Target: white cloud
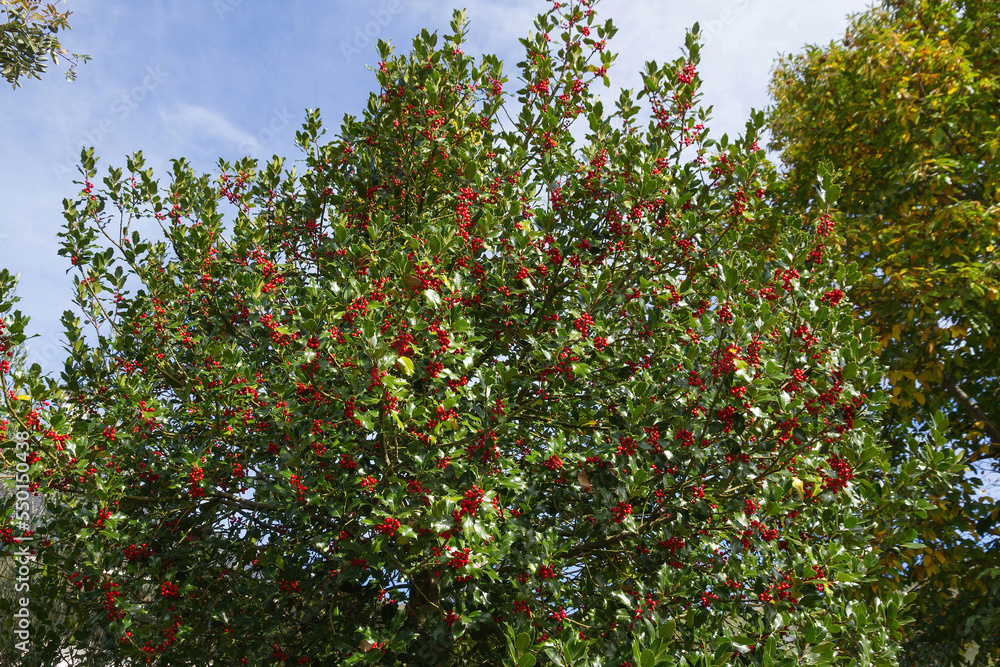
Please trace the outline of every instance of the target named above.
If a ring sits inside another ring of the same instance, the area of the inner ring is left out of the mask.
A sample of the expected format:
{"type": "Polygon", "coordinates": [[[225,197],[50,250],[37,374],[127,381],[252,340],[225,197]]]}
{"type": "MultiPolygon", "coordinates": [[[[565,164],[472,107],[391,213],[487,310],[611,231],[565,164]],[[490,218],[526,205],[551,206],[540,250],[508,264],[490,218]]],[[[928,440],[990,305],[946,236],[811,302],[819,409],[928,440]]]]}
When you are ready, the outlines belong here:
{"type": "Polygon", "coordinates": [[[164,110],[160,112],[161,120],[167,129],[180,138],[193,143],[208,137],[236,146],[246,146],[255,142],[255,138],[250,134],[242,130],[222,115],[201,106],[177,102],[171,111],[164,110]]]}

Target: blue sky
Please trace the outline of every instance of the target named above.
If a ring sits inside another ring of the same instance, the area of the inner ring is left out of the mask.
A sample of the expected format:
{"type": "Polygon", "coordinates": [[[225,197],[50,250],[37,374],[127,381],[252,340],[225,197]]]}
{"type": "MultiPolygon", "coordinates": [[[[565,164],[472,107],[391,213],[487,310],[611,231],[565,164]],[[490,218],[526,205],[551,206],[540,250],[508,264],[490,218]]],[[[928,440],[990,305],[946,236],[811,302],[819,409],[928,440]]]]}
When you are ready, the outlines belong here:
{"type": "MultiPolygon", "coordinates": [[[[522,53],[518,39],[529,32],[533,16],[550,5],[542,0],[471,0],[461,4],[427,0],[323,1],[196,0],[70,0],[59,5],[74,12],[62,43],[71,51],[91,54],[93,61],[79,68],[78,81],[68,84],[55,67],[41,80],[26,81],[19,90],[0,89],[0,266],[20,274],[21,310],[32,317],[29,359],[57,372],[62,362],[60,314],[72,306],[68,261],[57,255],[63,198],[76,195],[76,166],[81,146],[94,146],[103,166],[123,166],[125,155],[140,149],[159,176],[165,177],[171,157],[186,157],[197,170],[214,173],[218,158],[298,156],[292,141],[307,108],[321,108],[329,134],[333,134],[345,113],[359,114],[374,84],[375,39],[386,39],[403,52],[420,28],[447,32],[453,7],[465,7],[471,23],[467,54],[496,53],[506,62],[505,73],[515,78],[522,53]]],[[[778,54],[796,52],[806,43],[825,43],[844,36],[848,14],[866,9],[867,1],[769,0],[604,0],[596,6],[600,17],[613,19],[620,31],[608,47],[620,54],[611,75],[613,87],[640,87],[638,71],[647,59],[663,62],[678,57],[685,30],[698,20],[705,36],[701,72],[706,104],[714,105],[712,135],[740,133],[752,108],[766,107],[769,70],[778,54]]]]}

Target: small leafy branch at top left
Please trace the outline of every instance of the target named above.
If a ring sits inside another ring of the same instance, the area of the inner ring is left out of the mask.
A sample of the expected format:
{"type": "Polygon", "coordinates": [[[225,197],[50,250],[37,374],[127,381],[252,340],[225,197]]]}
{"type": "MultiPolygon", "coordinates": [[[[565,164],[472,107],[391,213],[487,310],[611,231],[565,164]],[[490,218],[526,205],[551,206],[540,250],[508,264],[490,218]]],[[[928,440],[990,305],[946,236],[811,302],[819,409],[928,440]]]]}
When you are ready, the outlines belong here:
{"type": "Polygon", "coordinates": [[[0,73],[15,89],[20,86],[22,77],[40,79],[50,61],[58,65],[60,56],[70,64],[65,76],[70,81],[76,78],[76,66],[91,59],[89,55],[70,53],[63,48],[57,36],[58,32],[70,29],[68,21],[71,12],[58,12],[53,4],[43,4],[35,0],[0,0],[0,73]]]}

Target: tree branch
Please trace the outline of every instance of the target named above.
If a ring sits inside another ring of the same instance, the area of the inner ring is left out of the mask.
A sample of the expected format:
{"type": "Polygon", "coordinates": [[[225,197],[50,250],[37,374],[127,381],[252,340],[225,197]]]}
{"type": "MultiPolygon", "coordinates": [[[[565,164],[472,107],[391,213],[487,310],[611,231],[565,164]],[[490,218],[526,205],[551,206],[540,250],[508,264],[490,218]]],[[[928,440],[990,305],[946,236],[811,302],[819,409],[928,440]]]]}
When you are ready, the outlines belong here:
{"type": "Polygon", "coordinates": [[[589,543],[581,544],[571,548],[561,555],[560,559],[565,560],[574,558],[615,545],[625,540],[649,533],[653,529],[670,520],[672,514],[665,513],[660,516],[639,526],[636,531],[623,531],[589,543]]]}
{"type": "MultiPolygon", "coordinates": [[[[992,439],[991,448],[995,451],[989,456],[993,457],[1000,456],[1000,431],[982,410],[974,399],[958,386],[953,377],[946,373],[942,373],[942,383],[959,405],[978,422],[984,423],[984,432],[992,439]]],[[[975,461],[987,455],[975,451],[970,457],[970,461],[975,461]]]]}

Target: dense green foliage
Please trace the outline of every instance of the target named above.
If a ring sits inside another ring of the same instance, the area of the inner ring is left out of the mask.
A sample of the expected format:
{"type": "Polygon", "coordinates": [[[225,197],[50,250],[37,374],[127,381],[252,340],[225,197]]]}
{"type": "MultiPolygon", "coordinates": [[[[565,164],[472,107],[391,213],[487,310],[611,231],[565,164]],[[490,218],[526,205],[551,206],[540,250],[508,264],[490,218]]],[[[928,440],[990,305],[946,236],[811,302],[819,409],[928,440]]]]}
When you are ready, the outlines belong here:
{"type": "MultiPolygon", "coordinates": [[[[181,159],[163,185],[137,154],[100,180],[93,152],[84,151],[80,196],[66,203],[61,252],[74,267],[78,312],[64,316],[68,356],[61,379],[1,368],[7,444],[26,434],[29,448],[4,447],[4,461],[47,498],[50,515],[33,537],[31,651],[1,648],[24,664],[50,664],[62,646],[83,649],[85,664],[535,665],[890,664],[904,619],[897,589],[864,599],[858,592],[885,553],[914,548],[915,534],[896,530],[902,516],[930,509],[918,486],[940,483],[955,458],[915,444],[909,461],[892,468],[874,430],[883,404],[872,339],[843,298],[860,274],[824,252],[829,216],[789,217],[782,240],[769,256],[752,248],[762,225],[784,215],[766,203],[779,185],[756,142],[764,116],[757,112],[739,140],[709,140],[698,104],[697,27],[678,61],[646,67],[643,90],[605,106],[590,89],[606,81],[612,23],[598,23],[589,2],[573,2],[541,15],[528,39],[516,99],[502,93],[507,80],[494,56],[476,63],[462,52],[463,16],[443,39],[424,31],[404,58],[382,43],[377,90],[360,118],[347,117],[333,141],[324,141],[318,112],[310,112],[299,136],[301,163],[220,163],[218,177],[197,174],[181,159]]],[[[11,309],[12,279],[0,278],[4,349],[24,341],[26,318],[11,309]]],[[[4,504],[4,556],[19,550],[16,505],[4,504]]],[[[2,624],[16,611],[4,600],[2,624]]]]}
{"type": "MultiPolygon", "coordinates": [[[[996,159],[1000,150],[1000,32],[996,29],[1000,3],[992,0],[890,0],[855,18],[843,40],[781,61],[771,84],[775,102],[770,119],[775,145],[788,169],[786,203],[789,209],[822,211],[813,184],[821,164],[829,163],[843,175],[837,213],[838,253],[861,268],[863,276],[850,293],[857,315],[876,332],[893,398],[883,426],[887,443],[898,448],[912,430],[926,425],[937,410],[947,414],[949,448],[963,449],[981,470],[995,467],[1000,451],[1000,347],[1000,268],[995,247],[1000,241],[1000,168],[996,159]]],[[[931,521],[918,521],[925,548],[883,563],[900,587],[920,591],[912,649],[914,659],[959,660],[968,649],[981,646],[981,659],[1000,655],[1000,541],[1000,507],[980,494],[976,476],[954,487],[927,487],[927,496],[941,507],[931,521]]]]}

